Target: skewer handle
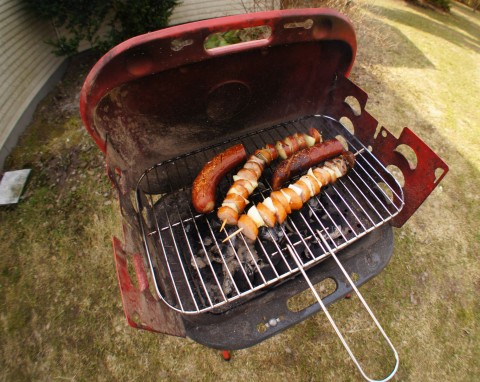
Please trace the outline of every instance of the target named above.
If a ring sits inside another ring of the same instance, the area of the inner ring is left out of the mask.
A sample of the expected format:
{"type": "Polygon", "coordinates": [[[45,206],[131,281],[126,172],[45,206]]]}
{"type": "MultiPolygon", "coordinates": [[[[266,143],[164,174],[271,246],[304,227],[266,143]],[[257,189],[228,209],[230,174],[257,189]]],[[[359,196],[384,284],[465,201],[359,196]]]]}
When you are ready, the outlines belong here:
{"type": "Polygon", "coordinates": [[[321,233],[317,231],[318,235],[322,240],[317,239],[318,243],[326,248],[337,264],[357,295],[374,322],[381,333],[387,342],[394,354],[396,363],[391,373],[383,379],[378,380],[368,377],[363,370],[336,324],[313,285],[304,268],[300,257],[290,245],[286,245],[297,266],[318,302],[343,345],[357,368],[360,372],[364,379],[370,382],[385,382],[390,380],[397,372],[399,364],[399,358],[396,350],[371,310],[358,290],[343,266],[342,265],[335,254],[321,234],[321,233]]]}

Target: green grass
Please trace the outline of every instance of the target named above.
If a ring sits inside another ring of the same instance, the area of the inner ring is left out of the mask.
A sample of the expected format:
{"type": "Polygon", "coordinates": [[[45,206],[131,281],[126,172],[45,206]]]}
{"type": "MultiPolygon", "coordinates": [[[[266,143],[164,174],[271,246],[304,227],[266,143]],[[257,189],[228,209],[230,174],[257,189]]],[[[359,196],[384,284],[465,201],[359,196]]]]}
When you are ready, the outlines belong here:
{"type": "MultiPolygon", "coordinates": [[[[77,104],[75,97],[93,60],[77,61],[60,86],[41,103],[33,122],[9,160],[8,168],[31,167],[33,171],[23,199],[17,206],[0,209],[0,379],[8,381],[43,381],[228,380],[357,381],[360,377],[324,316],[320,314],[252,348],[235,352],[230,363],[223,362],[217,351],[205,348],[189,340],[160,335],[129,328],[123,316],[112,256],[111,235],[122,236],[117,202],[105,174],[103,157],[83,128],[75,108],[64,110],[59,105],[77,104]]],[[[480,83],[480,15],[454,2],[451,15],[411,7],[400,1],[379,0],[364,8],[358,23],[359,53],[351,78],[370,95],[368,110],[385,126],[397,134],[407,124],[450,165],[450,173],[403,228],[395,231],[395,253],[387,269],[361,289],[399,351],[401,362],[396,381],[476,381],[480,373],[480,298],[479,234],[480,216],[480,109],[478,104],[480,83]]],[[[390,368],[388,355],[358,307],[358,299],[340,301],[330,308],[334,317],[349,336],[366,369],[379,376],[390,368]]]]}

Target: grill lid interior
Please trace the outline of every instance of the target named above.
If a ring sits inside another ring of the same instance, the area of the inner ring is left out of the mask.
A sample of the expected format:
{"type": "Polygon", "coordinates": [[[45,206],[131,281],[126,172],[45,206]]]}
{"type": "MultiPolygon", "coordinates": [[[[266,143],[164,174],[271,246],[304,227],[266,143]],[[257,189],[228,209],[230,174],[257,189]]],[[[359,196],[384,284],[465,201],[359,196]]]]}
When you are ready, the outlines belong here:
{"type": "Polygon", "coordinates": [[[332,10],[306,9],[265,12],[214,19],[172,27],[128,40],[110,51],[97,63],[88,76],[81,94],[81,112],[85,125],[103,151],[108,153],[115,166],[124,169],[131,169],[131,179],[137,179],[144,169],[156,163],[232,137],[288,120],[325,111],[328,106],[328,94],[337,75],[348,76],[354,61],[356,50],[356,41],[353,27],[345,17],[332,10]],[[205,40],[214,33],[256,27],[270,29],[270,36],[261,39],[213,49],[205,49],[205,40]]]}

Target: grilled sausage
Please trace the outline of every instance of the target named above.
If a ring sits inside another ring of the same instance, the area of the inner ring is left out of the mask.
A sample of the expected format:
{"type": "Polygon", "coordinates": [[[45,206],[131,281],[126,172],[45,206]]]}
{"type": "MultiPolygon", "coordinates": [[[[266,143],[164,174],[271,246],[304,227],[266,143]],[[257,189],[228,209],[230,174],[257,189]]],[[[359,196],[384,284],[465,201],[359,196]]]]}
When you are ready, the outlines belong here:
{"type": "MultiPolygon", "coordinates": [[[[233,176],[234,183],[227,194],[234,193],[241,194],[245,199],[249,196],[257,186],[257,182],[266,166],[279,157],[285,158],[290,155],[299,150],[313,145],[322,141],[322,136],[316,129],[312,128],[309,131],[310,135],[297,133],[287,137],[282,141],[277,141],[275,145],[267,144],[262,148],[255,151],[248,159],[241,170],[239,170],[237,174],[233,176]],[[247,195],[240,192],[244,186],[248,191],[247,195]],[[241,188],[238,187],[239,182],[243,182],[241,188]]],[[[223,221],[230,225],[237,224],[238,217],[243,211],[245,204],[241,202],[236,205],[224,202],[218,211],[217,215],[221,221],[223,221]]],[[[268,221],[268,212],[261,208],[265,215],[268,221]]],[[[285,209],[291,210],[289,204],[285,209]]],[[[280,212],[280,220],[284,214],[280,212]]]]}
{"type": "Polygon", "coordinates": [[[256,207],[263,220],[268,227],[273,227],[276,223],[276,217],[274,213],[270,209],[266,207],[265,203],[258,203],[256,207]]]}
{"type": "Polygon", "coordinates": [[[258,228],[253,219],[248,216],[249,215],[243,214],[239,217],[238,223],[238,227],[242,229],[243,235],[244,235],[251,240],[256,240],[256,239],[258,235],[258,228]]]}
{"type": "Polygon", "coordinates": [[[323,141],[321,134],[314,128],[310,128],[309,134],[305,134],[295,133],[294,135],[286,137],[285,139],[276,142],[275,146],[275,150],[282,159],[289,157],[299,150],[312,146],[316,143],[319,143],[323,141]]]}
{"type": "Polygon", "coordinates": [[[339,156],[326,162],[321,168],[309,168],[307,175],[302,176],[299,180],[289,186],[278,191],[273,191],[271,197],[267,197],[264,201],[259,203],[248,210],[247,214],[242,214],[238,220],[238,225],[246,237],[252,240],[256,240],[258,233],[258,229],[263,226],[273,227],[276,224],[282,224],[286,218],[287,214],[286,202],[290,205],[291,210],[296,209],[300,209],[303,203],[307,202],[310,198],[318,194],[323,186],[335,182],[337,178],[346,175],[350,168],[354,167],[355,161],[354,153],[346,152],[339,156]],[[273,197],[274,192],[277,197],[280,193],[284,196],[280,198],[273,197]]]}
{"type": "Polygon", "coordinates": [[[291,213],[291,209],[289,201],[285,195],[280,191],[273,191],[270,196],[273,199],[275,199],[282,204],[282,205],[286,211],[287,215],[291,213]]]}
{"type": "Polygon", "coordinates": [[[226,224],[233,225],[237,223],[239,214],[237,209],[230,206],[223,205],[218,208],[217,215],[222,221],[226,221],[226,224]]]}
{"type": "Polygon", "coordinates": [[[299,174],[325,160],[343,153],[344,149],[340,141],[333,139],[327,141],[316,144],[315,145],[304,149],[297,152],[289,158],[283,161],[278,165],[273,174],[271,184],[273,190],[279,190],[286,181],[292,177],[299,174]]]}
{"type": "Polygon", "coordinates": [[[288,199],[291,210],[298,210],[302,208],[303,204],[302,205],[302,200],[298,194],[293,190],[290,188],[285,188],[280,190],[281,193],[286,196],[287,200],[288,199]]]}
{"type": "Polygon", "coordinates": [[[222,205],[218,210],[217,216],[223,221],[227,219],[227,224],[233,225],[237,223],[239,213],[243,212],[244,208],[248,202],[242,195],[231,193],[226,196],[222,205]]]}
{"type": "Polygon", "coordinates": [[[247,155],[244,147],[242,144],[238,144],[227,149],[223,152],[217,155],[205,165],[196,178],[193,183],[192,190],[192,202],[196,211],[200,213],[206,213],[214,210],[216,195],[216,190],[219,183],[223,176],[246,160],[247,155]]]}

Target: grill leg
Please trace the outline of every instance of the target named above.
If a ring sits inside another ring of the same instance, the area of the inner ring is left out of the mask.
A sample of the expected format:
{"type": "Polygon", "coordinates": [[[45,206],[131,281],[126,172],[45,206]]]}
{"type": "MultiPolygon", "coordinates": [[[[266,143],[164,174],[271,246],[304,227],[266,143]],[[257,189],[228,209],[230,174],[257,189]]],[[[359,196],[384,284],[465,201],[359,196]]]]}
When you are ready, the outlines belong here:
{"type": "Polygon", "coordinates": [[[223,360],[228,362],[229,361],[231,360],[231,351],[229,350],[223,350],[222,352],[222,356],[223,360]]]}

